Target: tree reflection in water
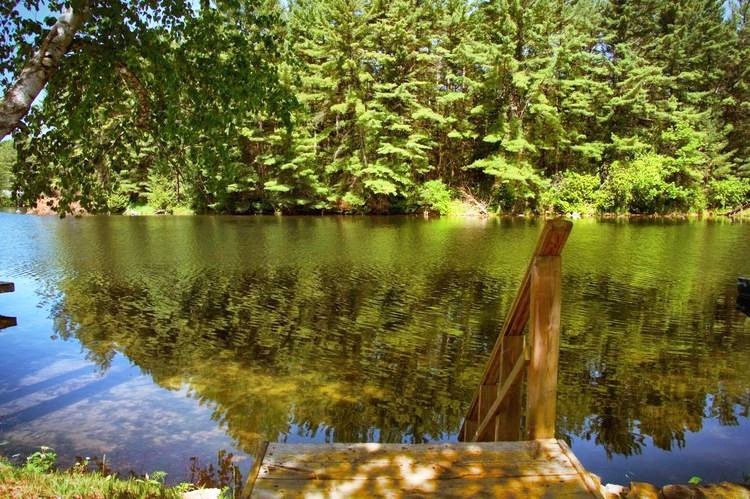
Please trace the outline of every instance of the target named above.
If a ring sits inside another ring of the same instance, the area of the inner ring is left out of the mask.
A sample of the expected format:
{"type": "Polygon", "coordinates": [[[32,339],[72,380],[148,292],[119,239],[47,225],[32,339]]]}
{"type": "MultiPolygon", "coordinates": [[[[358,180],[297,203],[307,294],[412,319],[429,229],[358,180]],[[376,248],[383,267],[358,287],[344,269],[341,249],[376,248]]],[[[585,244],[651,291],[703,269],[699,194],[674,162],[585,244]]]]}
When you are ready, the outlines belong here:
{"type": "MultiPolygon", "coordinates": [[[[116,352],[122,352],[164,388],[188,385],[192,397],[215,407],[213,417],[247,453],[254,453],[262,441],[294,438],[331,442],[417,442],[453,440],[513,295],[537,231],[526,226],[500,225],[501,230],[478,229],[472,233],[397,223],[384,236],[374,221],[352,229],[336,225],[318,242],[297,219],[270,235],[268,226],[258,236],[258,254],[207,247],[197,232],[193,244],[174,247],[174,254],[142,255],[148,265],[134,265],[135,258],[119,245],[105,247],[107,258],[76,261],[59,283],[59,299],[53,312],[57,335],[82,342],[90,358],[105,368],[116,352]],[[220,253],[229,265],[198,265],[220,253]]],[[[750,354],[750,325],[735,309],[734,282],[726,282],[724,266],[740,266],[737,254],[750,254],[750,247],[738,249],[738,238],[720,238],[712,227],[589,224],[575,229],[563,256],[563,324],[557,430],[562,437],[593,440],[610,455],[640,455],[648,438],[661,450],[684,447],[686,432],[699,432],[707,416],[730,426],[747,417],[750,406],[750,372],[742,367],[750,354]],[[673,247],[684,248],[679,258],[673,258],[673,247]]]]}

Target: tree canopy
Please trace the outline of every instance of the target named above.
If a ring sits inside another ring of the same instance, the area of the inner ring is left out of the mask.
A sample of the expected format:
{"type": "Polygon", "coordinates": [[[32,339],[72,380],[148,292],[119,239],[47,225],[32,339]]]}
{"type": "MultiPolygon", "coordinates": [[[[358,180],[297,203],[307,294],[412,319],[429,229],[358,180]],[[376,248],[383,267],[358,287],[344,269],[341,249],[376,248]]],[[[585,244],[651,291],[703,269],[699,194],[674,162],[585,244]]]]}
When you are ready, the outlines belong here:
{"type": "MultiPolygon", "coordinates": [[[[46,86],[46,98],[27,115],[14,137],[19,154],[15,175],[28,203],[44,193],[82,201],[92,211],[118,212],[143,201],[165,210],[180,203],[202,212],[376,212],[451,211],[460,197],[484,210],[641,213],[726,210],[747,202],[750,188],[750,86],[747,0],[679,0],[667,3],[649,1],[407,0],[240,0],[194,3],[181,1],[119,2],[73,2],[67,6],[86,15],[46,86]]],[[[37,20],[23,13],[34,7],[63,8],[63,2],[23,1],[26,10],[4,2],[0,61],[6,93],[47,37],[44,26],[60,20],[37,20]]]]}

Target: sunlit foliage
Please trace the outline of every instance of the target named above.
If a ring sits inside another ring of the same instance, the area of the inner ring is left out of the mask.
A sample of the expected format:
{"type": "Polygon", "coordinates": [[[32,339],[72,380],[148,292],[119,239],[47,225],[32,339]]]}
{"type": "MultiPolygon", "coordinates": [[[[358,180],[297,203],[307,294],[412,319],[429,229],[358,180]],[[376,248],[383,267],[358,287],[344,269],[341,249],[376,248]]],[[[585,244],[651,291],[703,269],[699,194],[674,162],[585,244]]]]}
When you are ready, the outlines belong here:
{"type": "MultiPolygon", "coordinates": [[[[664,213],[730,209],[748,202],[748,193],[737,186],[750,178],[750,83],[746,65],[749,56],[747,1],[681,0],[675,2],[579,0],[575,1],[377,0],[252,0],[191,3],[178,1],[128,2],[94,2],[93,14],[47,88],[47,96],[15,136],[20,153],[15,173],[29,204],[42,192],[80,200],[91,210],[116,212],[149,200],[153,181],[170,184],[170,204],[190,206],[199,212],[378,212],[451,211],[427,195],[440,181],[452,199],[470,198],[495,211],[664,213]],[[575,199],[570,198],[572,178],[577,180],[575,199]]],[[[44,24],[15,11],[3,27],[3,66],[11,76],[42,35],[44,24]]]]}

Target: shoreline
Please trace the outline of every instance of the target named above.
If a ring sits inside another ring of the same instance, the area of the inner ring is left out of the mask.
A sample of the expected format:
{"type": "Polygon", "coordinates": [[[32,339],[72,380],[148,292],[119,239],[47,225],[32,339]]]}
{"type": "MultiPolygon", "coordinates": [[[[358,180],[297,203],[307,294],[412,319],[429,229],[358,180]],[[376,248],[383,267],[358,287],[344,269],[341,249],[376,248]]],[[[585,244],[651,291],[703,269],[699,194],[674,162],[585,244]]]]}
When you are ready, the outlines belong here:
{"type": "Polygon", "coordinates": [[[581,207],[587,211],[560,213],[552,211],[532,212],[491,212],[484,206],[458,199],[452,200],[450,209],[444,213],[426,208],[418,208],[412,212],[397,212],[379,211],[361,212],[340,210],[296,211],[280,211],[234,213],[214,212],[197,213],[193,209],[183,205],[170,206],[166,208],[158,208],[148,204],[130,204],[120,213],[102,212],[89,213],[78,201],[72,202],[65,212],[59,213],[60,198],[55,196],[43,196],[38,199],[33,207],[6,206],[3,210],[11,210],[18,214],[27,214],[41,216],[75,217],[94,216],[184,216],[207,215],[230,216],[309,216],[313,217],[328,216],[405,216],[422,217],[426,219],[441,218],[489,219],[493,218],[508,219],[547,219],[561,217],[573,220],[585,219],[604,220],[681,220],[724,219],[734,221],[750,220],[750,203],[728,210],[707,210],[699,212],[629,213],[607,212],[598,212],[589,207],[581,207]]]}
{"type": "Polygon", "coordinates": [[[197,213],[187,209],[182,209],[176,212],[161,210],[132,211],[128,210],[122,213],[90,213],[80,209],[70,212],[60,213],[51,209],[40,210],[36,208],[28,209],[8,207],[1,211],[12,212],[21,215],[28,215],[44,217],[56,216],[62,218],[70,216],[77,218],[93,216],[152,217],[226,216],[231,217],[384,217],[410,217],[430,219],[514,219],[545,220],[559,217],[576,220],[621,221],[658,221],[725,220],[736,222],[750,221],[750,208],[733,214],[712,212],[694,213],[667,213],[661,214],[653,213],[649,214],[631,213],[603,213],[585,214],[571,213],[567,214],[549,213],[501,213],[479,214],[446,214],[442,215],[430,213],[362,213],[328,212],[313,213],[309,212],[277,213],[197,213]]]}

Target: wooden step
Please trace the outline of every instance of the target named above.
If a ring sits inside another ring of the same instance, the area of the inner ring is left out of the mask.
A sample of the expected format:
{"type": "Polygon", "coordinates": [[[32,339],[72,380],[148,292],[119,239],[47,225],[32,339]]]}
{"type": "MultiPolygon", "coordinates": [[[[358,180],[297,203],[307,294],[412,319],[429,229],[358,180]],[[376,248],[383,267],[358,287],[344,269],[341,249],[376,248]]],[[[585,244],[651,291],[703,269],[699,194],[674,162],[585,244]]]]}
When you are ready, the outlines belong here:
{"type": "Polygon", "coordinates": [[[603,498],[598,483],[584,469],[564,442],[552,439],[534,441],[428,444],[268,444],[263,455],[258,460],[244,492],[245,497],[263,498],[292,497],[448,497],[551,498],[603,498]]]}

